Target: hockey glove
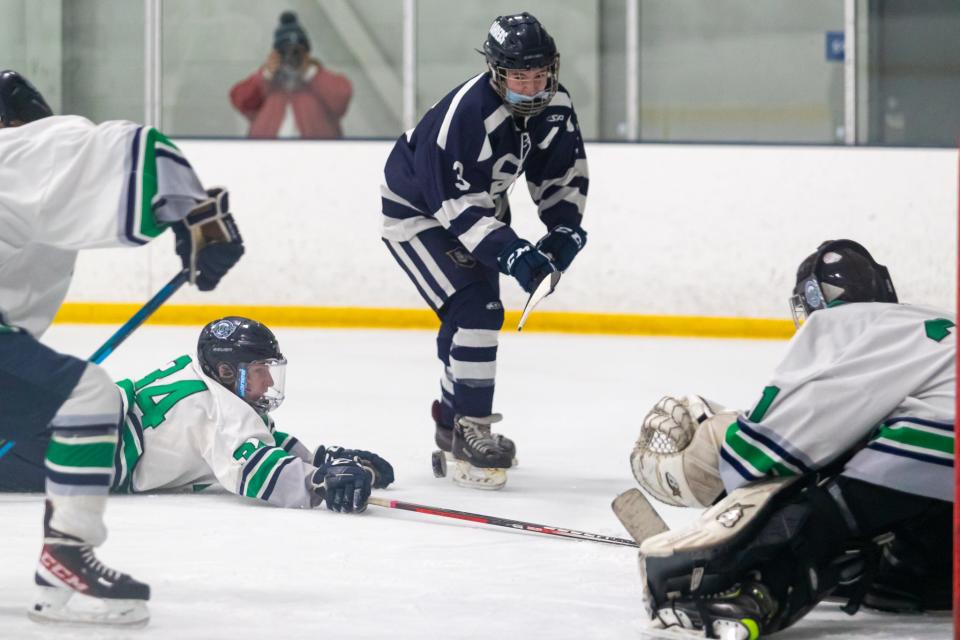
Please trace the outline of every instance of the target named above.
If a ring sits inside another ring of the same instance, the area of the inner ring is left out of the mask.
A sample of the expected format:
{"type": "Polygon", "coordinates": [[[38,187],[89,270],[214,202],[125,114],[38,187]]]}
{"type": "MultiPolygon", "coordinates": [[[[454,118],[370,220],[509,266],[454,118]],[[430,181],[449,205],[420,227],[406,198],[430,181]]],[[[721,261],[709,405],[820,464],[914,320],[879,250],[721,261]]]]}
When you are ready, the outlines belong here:
{"type": "Polygon", "coordinates": [[[576,256],[585,246],[587,239],[587,232],[579,226],[571,227],[561,225],[555,227],[537,242],[536,248],[549,257],[558,270],[566,271],[576,256]]]}
{"type": "Polygon", "coordinates": [[[334,458],[318,467],[312,478],[312,484],[316,493],[323,496],[328,509],[338,512],[361,512],[365,510],[371,493],[371,474],[356,461],[345,458],[334,458]]]}
{"type": "Polygon", "coordinates": [[[336,458],[348,458],[356,461],[372,475],[372,486],[379,489],[388,487],[395,480],[393,466],[375,453],[363,450],[345,449],[337,446],[325,447],[321,445],[314,456],[314,466],[319,467],[327,461],[336,458]]]}
{"type": "Polygon", "coordinates": [[[532,293],[540,282],[551,273],[557,270],[549,258],[526,240],[519,239],[507,247],[498,257],[498,262],[501,272],[514,277],[526,292],[532,293]]]}
{"type": "Polygon", "coordinates": [[[215,288],[221,279],[240,258],[244,252],[243,242],[229,209],[228,191],[220,188],[214,188],[207,191],[210,198],[200,203],[182,220],[172,225],[176,238],[175,249],[189,275],[191,284],[195,285],[202,291],[209,291],[215,288]]]}

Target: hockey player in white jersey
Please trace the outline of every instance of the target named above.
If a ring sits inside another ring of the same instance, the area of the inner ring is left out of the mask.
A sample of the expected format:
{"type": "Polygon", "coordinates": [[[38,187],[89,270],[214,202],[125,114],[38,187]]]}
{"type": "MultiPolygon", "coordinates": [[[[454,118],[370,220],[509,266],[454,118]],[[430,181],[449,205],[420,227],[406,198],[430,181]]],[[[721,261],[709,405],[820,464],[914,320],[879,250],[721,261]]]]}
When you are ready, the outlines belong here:
{"type": "Polygon", "coordinates": [[[103,511],[112,479],[115,444],[122,413],[121,395],[102,367],[52,350],[39,342],[67,293],[78,251],[89,248],[144,245],[171,226],[177,234],[176,249],[192,282],[202,290],[212,290],[243,252],[242,242],[228,210],[226,191],[206,192],[183,154],[158,130],[118,120],[97,125],[79,116],[54,116],[38,90],[15,71],[0,72],[0,452],[0,488],[18,491],[22,479],[37,473],[39,460],[45,481],[44,542],[35,576],[39,596],[28,614],[40,621],[77,621],[122,624],[144,623],[148,618],[149,586],[100,563],[92,550],[106,539],[103,511]],[[46,442],[42,451],[30,448],[40,441],[46,442]]]}
{"type": "Polygon", "coordinates": [[[824,598],[840,598],[851,615],[861,604],[886,611],[907,612],[950,608],[955,401],[955,314],[940,309],[899,304],[889,273],[857,242],[842,240],[825,242],[801,264],[791,305],[799,329],[757,404],[748,412],[737,414],[699,396],[661,399],[647,416],[630,460],[635,477],[649,493],[671,505],[708,508],[690,529],[656,535],[641,544],[641,568],[649,614],[662,624],[706,631],[708,637],[756,638],[791,626],[824,598]]]}
{"type": "Polygon", "coordinates": [[[125,394],[126,418],[120,430],[113,490],[134,493],[218,484],[233,493],[282,507],[311,508],[326,503],[327,508],[340,512],[363,512],[372,488],[384,488],[394,481],[393,467],[384,459],[369,451],[320,446],[314,453],[293,436],[277,430],[270,413],[284,401],[285,370],[287,362],[273,333],[265,325],[245,317],[231,316],[210,322],[200,333],[195,358],[185,354],[137,380],[122,380],[118,384],[125,394]]]}

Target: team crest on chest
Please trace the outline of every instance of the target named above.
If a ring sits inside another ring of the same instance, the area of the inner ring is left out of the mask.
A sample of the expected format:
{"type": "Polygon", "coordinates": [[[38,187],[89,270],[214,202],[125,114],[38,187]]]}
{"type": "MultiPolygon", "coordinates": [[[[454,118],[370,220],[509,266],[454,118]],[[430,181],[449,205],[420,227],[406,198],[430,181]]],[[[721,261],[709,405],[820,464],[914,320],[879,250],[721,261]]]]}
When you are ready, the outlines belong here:
{"type": "Polygon", "coordinates": [[[447,252],[448,257],[459,267],[466,268],[473,268],[476,264],[476,259],[468,252],[464,249],[460,248],[456,248],[447,252]]]}

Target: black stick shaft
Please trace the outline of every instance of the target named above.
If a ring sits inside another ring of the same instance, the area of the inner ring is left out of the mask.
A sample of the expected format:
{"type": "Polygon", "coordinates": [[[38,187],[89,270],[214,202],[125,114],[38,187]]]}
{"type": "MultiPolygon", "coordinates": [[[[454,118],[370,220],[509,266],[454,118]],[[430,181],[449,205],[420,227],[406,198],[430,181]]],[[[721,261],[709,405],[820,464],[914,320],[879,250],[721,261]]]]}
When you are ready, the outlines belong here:
{"type": "Polygon", "coordinates": [[[498,526],[540,534],[623,546],[638,547],[635,541],[615,537],[563,528],[537,524],[504,518],[411,503],[394,500],[387,500],[371,497],[368,502],[373,505],[456,519],[490,525],[498,526]]]}

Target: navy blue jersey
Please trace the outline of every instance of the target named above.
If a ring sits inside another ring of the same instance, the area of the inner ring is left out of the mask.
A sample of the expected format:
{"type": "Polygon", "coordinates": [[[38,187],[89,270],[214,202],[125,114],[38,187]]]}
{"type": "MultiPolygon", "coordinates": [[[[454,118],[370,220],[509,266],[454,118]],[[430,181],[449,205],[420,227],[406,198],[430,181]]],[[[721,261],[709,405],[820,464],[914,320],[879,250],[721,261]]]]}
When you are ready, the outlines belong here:
{"type": "Polygon", "coordinates": [[[516,179],[525,172],[530,194],[538,207],[540,218],[549,230],[558,225],[577,226],[581,223],[588,186],[587,164],[579,126],[569,95],[562,84],[546,110],[526,119],[513,117],[491,85],[489,72],[466,81],[434,105],[416,126],[399,138],[385,164],[385,181],[382,187],[383,237],[388,240],[409,241],[420,231],[441,226],[455,236],[478,261],[496,270],[498,254],[518,237],[509,226],[508,191],[516,179]]]}

